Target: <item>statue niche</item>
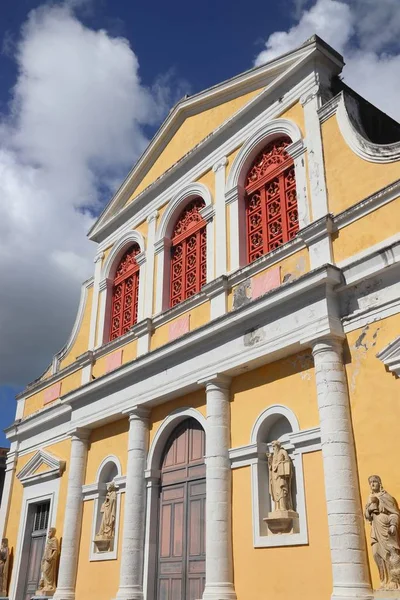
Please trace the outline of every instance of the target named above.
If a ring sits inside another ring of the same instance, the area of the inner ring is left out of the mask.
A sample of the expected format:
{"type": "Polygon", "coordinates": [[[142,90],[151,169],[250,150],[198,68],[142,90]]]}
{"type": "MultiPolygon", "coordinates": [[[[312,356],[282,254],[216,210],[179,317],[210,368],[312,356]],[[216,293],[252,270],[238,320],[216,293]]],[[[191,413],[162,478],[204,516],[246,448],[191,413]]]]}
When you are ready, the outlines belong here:
{"type": "Polygon", "coordinates": [[[371,523],[371,543],[373,556],[378,569],[382,590],[400,590],[400,511],[396,499],[383,489],[381,478],[376,475],[371,475],[368,480],[371,492],[368,499],[365,509],[365,518],[371,523]]]}
{"type": "Polygon", "coordinates": [[[58,556],[59,546],[57,538],[55,536],[56,532],[56,528],[50,528],[49,531],[44,553],[41,563],[41,577],[38,590],[36,592],[36,596],[53,596],[56,590],[56,569],[58,556]]]}
{"type": "Polygon", "coordinates": [[[100,526],[94,541],[98,552],[105,552],[112,551],[114,542],[115,532],[116,509],[117,497],[117,489],[114,483],[112,482],[107,485],[107,491],[106,496],[101,506],[100,513],[102,516],[100,526]]]}
{"type": "Polygon", "coordinates": [[[269,490],[271,498],[274,504],[274,510],[268,513],[268,517],[264,519],[267,524],[269,530],[272,534],[295,533],[299,533],[299,515],[294,509],[292,494],[292,484],[294,472],[293,463],[286,450],[282,447],[280,442],[276,440],[272,442],[273,454],[267,454],[269,477],[269,490]]]}
{"type": "Polygon", "coordinates": [[[0,597],[6,597],[7,595],[8,574],[9,570],[9,559],[10,555],[8,543],[8,538],[3,538],[1,543],[0,550],[0,597]]]}

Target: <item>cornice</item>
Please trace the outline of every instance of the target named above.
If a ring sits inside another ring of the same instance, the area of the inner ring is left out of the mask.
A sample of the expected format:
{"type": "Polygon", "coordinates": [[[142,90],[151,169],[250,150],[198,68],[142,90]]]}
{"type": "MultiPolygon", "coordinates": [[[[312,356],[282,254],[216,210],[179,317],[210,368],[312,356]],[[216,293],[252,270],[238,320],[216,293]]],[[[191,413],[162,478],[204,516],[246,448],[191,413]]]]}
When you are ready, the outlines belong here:
{"type": "Polygon", "coordinates": [[[398,336],[390,343],[378,353],[376,355],[377,358],[382,361],[389,371],[393,372],[398,378],[400,375],[400,336],[398,336]]]}

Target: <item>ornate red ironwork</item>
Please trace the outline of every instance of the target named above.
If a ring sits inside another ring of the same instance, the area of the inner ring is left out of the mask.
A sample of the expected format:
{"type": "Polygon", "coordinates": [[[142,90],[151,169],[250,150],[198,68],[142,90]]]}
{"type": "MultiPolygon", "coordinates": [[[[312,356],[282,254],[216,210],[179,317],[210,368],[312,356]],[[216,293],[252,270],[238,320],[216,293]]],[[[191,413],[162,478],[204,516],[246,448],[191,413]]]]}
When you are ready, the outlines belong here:
{"type": "Polygon", "coordinates": [[[196,294],[206,282],[206,223],[200,213],[201,208],[205,206],[204,200],[199,197],[191,201],[182,212],[177,221],[173,230],[171,254],[171,276],[170,303],[171,307],[196,294]]]}
{"type": "Polygon", "coordinates": [[[139,279],[139,266],[136,261],[136,257],[140,252],[140,248],[137,244],[133,244],[123,255],[118,265],[113,283],[110,332],[110,341],[128,332],[131,327],[137,322],[138,297],[139,279]]]}
{"type": "Polygon", "coordinates": [[[257,156],[250,168],[245,182],[246,196],[247,255],[249,263],[280,246],[294,237],[299,230],[295,175],[293,161],[286,151],[286,147],[291,143],[289,138],[282,138],[267,145],[257,156]]]}

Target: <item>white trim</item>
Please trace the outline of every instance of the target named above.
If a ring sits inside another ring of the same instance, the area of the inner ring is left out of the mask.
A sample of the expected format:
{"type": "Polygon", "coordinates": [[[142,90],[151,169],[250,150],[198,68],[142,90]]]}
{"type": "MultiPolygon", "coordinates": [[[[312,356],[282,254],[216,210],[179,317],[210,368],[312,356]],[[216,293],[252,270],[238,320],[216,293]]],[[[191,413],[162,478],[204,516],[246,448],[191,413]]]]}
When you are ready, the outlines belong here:
{"type": "Polygon", "coordinates": [[[65,461],[58,458],[52,454],[42,449],[40,449],[26,464],[17,475],[17,478],[24,487],[31,484],[37,484],[45,480],[56,478],[61,476],[65,469],[66,463],[65,461]],[[48,471],[38,473],[35,471],[43,465],[48,466],[48,471]]]}
{"type": "Polygon", "coordinates": [[[227,273],[227,241],[226,218],[225,195],[225,188],[226,166],[229,160],[224,156],[213,165],[213,169],[215,181],[215,276],[218,277],[227,273]]]}
{"type": "MultiPolygon", "coordinates": [[[[95,265],[94,283],[92,299],[91,316],[90,320],[89,335],[88,349],[93,350],[95,346],[96,336],[96,330],[98,309],[98,305],[100,289],[99,288],[100,284],[102,267],[102,263],[104,256],[104,252],[99,252],[96,256],[94,261],[95,265]]],[[[91,375],[91,368],[90,373],[91,375]]],[[[89,379],[90,381],[90,374],[89,379]]]]}
{"type": "Polygon", "coordinates": [[[147,489],[146,516],[145,534],[144,555],[144,598],[153,598],[155,593],[156,565],[157,560],[156,556],[157,540],[158,504],[158,495],[162,454],[169,437],[175,428],[183,421],[188,418],[193,418],[199,422],[207,436],[207,423],[206,419],[200,412],[193,408],[189,407],[180,408],[170,413],[163,421],[159,427],[151,443],[147,457],[147,467],[146,471],[147,489]]]}
{"type": "Polygon", "coordinates": [[[119,260],[129,245],[136,243],[139,245],[141,252],[145,252],[145,241],[143,236],[139,231],[131,230],[126,232],[118,238],[118,241],[114,244],[102,266],[101,279],[114,278],[114,272],[119,260]]]}
{"type": "Polygon", "coordinates": [[[336,110],[336,117],[339,128],[342,135],[347,144],[355,154],[364,160],[375,163],[384,164],[395,162],[400,160],[400,141],[390,144],[377,144],[368,140],[364,133],[360,119],[358,105],[355,99],[349,95],[342,92],[340,95],[336,110]],[[358,131],[352,122],[357,123],[358,131]]]}
{"type": "Polygon", "coordinates": [[[291,409],[283,405],[277,404],[265,409],[257,418],[252,428],[250,440],[250,444],[256,444],[261,441],[259,438],[261,429],[268,421],[272,420],[276,417],[285,417],[291,426],[292,433],[297,433],[300,429],[298,419],[291,409]]]}
{"type": "Polygon", "coordinates": [[[24,551],[24,547],[30,533],[26,531],[28,512],[31,505],[48,500],[50,500],[50,510],[48,528],[55,526],[56,520],[59,494],[60,478],[54,478],[51,480],[38,483],[24,487],[16,547],[15,557],[10,586],[9,596],[10,600],[17,600],[22,597],[23,591],[22,587],[25,582],[26,566],[21,563],[23,557],[29,558],[24,551]],[[24,576],[20,578],[20,571],[24,576]]]}
{"type": "Polygon", "coordinates": [[[292,140],[292,144],[288,147],[288,153],[293,153],[296,178],[296,187],[300,227],[309,223],[309,215],[306,188],[306,173],[305,162],[302,156],[305,148],[300,129],[295,122],[282,118],[277,118],[265,123],[254,132],[243,145],[233,161],[226,183],[225,194],[225,200],[229,207],[230,231],[230,272],[234,271],[244,265],[246,261],[245,250],[245,221],[243,197],[244,193],[244,181],[251,162],[264,145],[282,135],[286,135],[292,140]]]}
{"type": "Polygon", "coordinates": [[[384,348],[376,355],[378,359],[382,361],[385,366],[398,377],[400,376],[400,336],[398,336],[384,348]]]}
{"type": "Polygon", "coordinates": [[[155,240],[158,211],[156,210],[147,217],[148,230],[147,231],[147,256],[146,279],[145,303],[143,315],[146,318],[150,318],[153,314],[153,304],[154,300],[153,296],[155,273],[155,250],[154,246],[155,240]]]}
{"type": "Polygon", "coordinates": [[[94,278],[92,277],[84,282],[81,287],[81,293],[76,317],[69,339],[60,351],[55,354],[52,360],[51,371],[52,376],[59,371],[60,364],[67,355],[74,343],[80,330],[86,306],[89,288],[93,286],[94,282],[94,278]]]}

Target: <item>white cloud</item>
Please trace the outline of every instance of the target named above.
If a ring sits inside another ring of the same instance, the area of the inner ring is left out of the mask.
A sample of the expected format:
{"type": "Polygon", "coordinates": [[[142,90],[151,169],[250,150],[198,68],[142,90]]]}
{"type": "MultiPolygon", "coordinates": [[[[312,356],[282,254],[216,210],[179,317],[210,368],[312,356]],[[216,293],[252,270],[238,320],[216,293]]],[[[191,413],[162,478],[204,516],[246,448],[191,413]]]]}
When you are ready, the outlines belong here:
{"type": "Polygon", "coordinates": [[[157,82],[155,93],[140,82],[138,60],[125,39],[111,37],[104,31],[91,31],[76,18],[70,3],[62,6],[44,6],[32,12],[22,30],[15,57],[20,71],[12,93],[10,114],[0,116],[0,382],[18,386],[37,376],[64,342],[71,328],[77,306],[81,281],[92,275],[95,247],[85,237],[100,204],[101,194],[111,181],[121,180],[147,143],[141,126],[154,123],[165,111],[170,97],[162,82],[157,82]]]}
{"type": "Polygon", "coordinates": [[[287,31],[276,32],[270,35],[265,44],[265,49],[260,52],[255,59],[254,64],[259,65],[299,46],[315,33],[345,56],[346,65],[343,71],[344,80],[359,93],[374,104],[395,118],[400,119],[400,110],[398,100],[400,92],[400,50],[399,46],[400,34],[400,12],[398,8],[398,0],[350,0],[346,2],[335,0],[318,0],[309,8],[304,10],[304,3],[300,4],[302,11],[296,24],[287,31]]]}

